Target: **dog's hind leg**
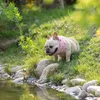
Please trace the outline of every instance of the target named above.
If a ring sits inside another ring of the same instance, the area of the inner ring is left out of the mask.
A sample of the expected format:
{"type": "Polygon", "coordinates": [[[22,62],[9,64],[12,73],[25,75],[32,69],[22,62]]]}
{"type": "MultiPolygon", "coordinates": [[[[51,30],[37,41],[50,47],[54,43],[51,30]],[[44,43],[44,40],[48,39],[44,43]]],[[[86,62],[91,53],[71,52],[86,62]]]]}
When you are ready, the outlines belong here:
{"type": "Polygon", "coordinates": [[[66,52],[66,62],[69,62],[70,60],[71,55],[71,51],[70,50],[66,52]]]}

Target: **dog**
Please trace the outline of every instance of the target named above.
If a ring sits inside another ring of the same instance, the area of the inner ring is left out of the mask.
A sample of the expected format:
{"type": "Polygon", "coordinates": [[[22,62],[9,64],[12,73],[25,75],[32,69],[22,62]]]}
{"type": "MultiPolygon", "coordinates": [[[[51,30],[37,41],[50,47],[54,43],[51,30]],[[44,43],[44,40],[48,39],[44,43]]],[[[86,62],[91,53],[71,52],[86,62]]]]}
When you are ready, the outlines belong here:
{"type": "Polygon", "coordinates": [[[56,32],[55,31],[52,37],[49,36],[45,44],[45,50],[46,54],[50,56],[54,56],[55,58],[55,60],[59,60],[59,57],[61,59],[65,58],[67,63],[68,61],[69,63],[71,56],[71,54],[77,52],[81,51],[80,50],[80,47],[78,41],[71,37],[68,38],[63,36],[58,36],[56,32]]]}

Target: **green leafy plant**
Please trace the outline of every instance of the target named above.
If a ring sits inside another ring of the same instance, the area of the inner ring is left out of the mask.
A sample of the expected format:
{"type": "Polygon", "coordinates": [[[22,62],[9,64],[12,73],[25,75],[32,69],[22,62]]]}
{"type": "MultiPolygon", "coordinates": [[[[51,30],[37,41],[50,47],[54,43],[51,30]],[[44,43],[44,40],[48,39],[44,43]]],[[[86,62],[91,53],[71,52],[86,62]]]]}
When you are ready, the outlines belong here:
{"type": "Polygon", "coordinates": [[[60,85],[62,81],[64,78],[64,73],[57,73],[55,74],[51,75],[53,76],[49,75],[48,77],[48,81],[50,81],[55,84],[58,85],[60,85]]]}
{"type": "Polygon", "coordinates": [[[6,8],[3,2],[2,4],[1,2],[0,7],[0,35],[1,39],[3,37],[14,37],[19,35],[20,33],[20,28],[19,28],[21,25],[22,16],[20,14],[17,7],[14,7],[16,6],[12,3],[10,3],[6,8]]]}

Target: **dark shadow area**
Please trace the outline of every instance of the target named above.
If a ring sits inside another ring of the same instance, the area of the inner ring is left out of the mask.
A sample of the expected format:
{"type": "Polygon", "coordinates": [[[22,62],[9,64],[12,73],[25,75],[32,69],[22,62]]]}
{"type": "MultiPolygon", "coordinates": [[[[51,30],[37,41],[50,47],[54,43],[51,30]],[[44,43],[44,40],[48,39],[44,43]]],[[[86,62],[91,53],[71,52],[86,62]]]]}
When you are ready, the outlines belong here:
{"type": "Polygon", "coordinates": [[[68,16],[75,10],[74,7],[70,6],[67,6],[69,7],[65,7],[64,9],[59,8],[51,9],[45,10],[47,9],[38,9],[36,10],[35,8],[35,10],[31,8],[32,9],[27,10],[27,12],[24,8],[23,11],[22,15],[23,17],[23,21],[25,25],[25,30],[23,31],[27,32],[29,28],[33,25],[37,27],[38,27],[43,24],[46,23],[50,22],[56,19],[56,20],[60,20],[58,19],[65,17],[63,16],[68,16]]]}

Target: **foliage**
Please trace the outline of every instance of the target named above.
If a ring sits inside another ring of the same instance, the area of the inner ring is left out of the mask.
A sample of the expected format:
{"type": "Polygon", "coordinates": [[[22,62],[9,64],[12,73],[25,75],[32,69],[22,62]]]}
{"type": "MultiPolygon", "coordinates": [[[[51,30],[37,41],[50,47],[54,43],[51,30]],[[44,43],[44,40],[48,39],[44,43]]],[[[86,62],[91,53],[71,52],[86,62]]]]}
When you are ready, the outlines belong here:
{"type": "Polygon", "coordinates": [[[72,18],[73,19],[77,22],[85,27],[87,27],[94,24],[98,26],[100,26],[100,10],[99,12],[100,8],[100,2],[97,0],[87,0],[81,1],[83,0],[79,0],[79,2],[76,6],[75,4],[75,9],[76,7],[77,11],[73,13],[72,18]]]}
{"type": "Polygon", "coordinates": [[[22,18],[19,13],[17,8],[16,8],[14,4],[10,3],[8,7],[5,9],[4,10],[4,14],[8,19],[8,20],[18,23],[22,20],[22,18]]]}
{"type": "MultiPolygon", "coordinates": [[[[20,44],[22,48],[25,51],[23,52],[29,56],[27,57],[28,59],[25,64],[25,66],[29,68],[31,73],[33,72],[34,75],[34,68],[36,67],[36,63],[38,63],[40,59],[42,59],[46,57],[48,58],[48,56],[46,56],[44,48],[44,43],[45,45],[46,38],[48,34],[52,34],[50,33],[55,31],[53,30],[58,30],[60,27],[64,29],[65,32],[67,30],[62,27],[64,23],[66,23],[67,24],[64,18],[64,20],[63,20],[64,22],[62,22],[58,20],[55,20],[51,22],[49,22],[42,24],[44,21],[43,19],[45,19],[46,22],[46,20],[50,20],[49,18],[51,17],[49,17],[51,12],[51,15],[52,13],[54,17],[56,17],[54,13],[54,12],[58,10],[56,8],[53,12],[51,11],[49,12],[45,10],[39,14],[38,15],[38,11],[36,10],[40,10],[39,9],[34,9],[35,12],[35,10],[37,11],[36,16],[33,16],[31,19],[30,17],[31,21],[32,22],[28,21],[28,22],[25,23],[27,23],[27,27],[29,27],[28,33],[25,34],[27,34],[26,36],[22,36],[20,37],[21,41],[20,44]],[[37,16],[39,17],[36,19],[37,21],[34,22],[34,18],[37,16]],[[48,17],[45,16],[45,12],[46,13],[48,17]],[[38,18],[42,20],[39,20],[39,22],[38,22],[38,18]],[[59,23],[60,25],[57,24],[58,21],[59,23]],[[35,24],[32,24],[33,23],[35,24]]],[[[25,15],[23,17],[23,21],[25,20],[27,21],[26,18],[27,17],[29,18],[27,15],[25,15]]],[[[58,15],[60,11],[61,13],[60,9],[59,12],[57,12],[58,15]]],[[[29,15],[29,13],[31,14],[33,13],[31,13],[29,11],[28,15],[29,15]]],[[[65,9],[63,13],[62,16],[65,12],[65,9]]],[[[25,13],[26,13],[25,11],[24,15],[25,13]]],[[[60,15],[59,17],[61,17],[60,15]]],[[[52,17],[51,19],[53,19],[52,17]]]]}
{"type": "Polygon", "coordinates": [[[38,100],[40,99],[36,97],[32,94],[26,94],[28,93],[24,94],[20,97],[20,100],[38,100]]]}
{"type": "Polygon", "coordinates": [[[39,63],[39,58],[36,57],[38,56],[34,57],[28,57],[30,58],[26,61],[25,66],[27,69],[28,67],[28,71],[29,75],[33,76],[38,77],[36,73],[35,74],[35,69],[37,66],[38,61],[39,63]]]}
{"type": "MultiPolygon", "coordinates": [[[[67,77],[72,78],[78,75],[82,77],[84,77],[88,80],[93,78],[93,73],[94,74],[96,74],[96,76],[95,78],[99,79],[99,73],[97,73],[96,69],[92,74],[92,70],[91,70],[88,75],[88,71],[87,69],[91,66],[93,70],[93,67],[93,66],[97,67],[99,63],[99,59],[97,58],[96,60],[97,64],[95,64],[93,60],[97,57],[89,55],[86,48],[88,48],[89,44],[87,43],[90,43],[90,45],[93,49],[92,53],[93,55],[93,52],[99,52],[99,48],[96,49],[98,50],[94,50],[93,46],[97,47],[99,45],[98,42],[95,42],[91,43],[91,39],[94,39],[94,36],[99,26],[98,22],[97,22],[94,20],[90,20],[89,18],[94,14],[96,19],[98,16],[96,13],[96,12],[91,13],[91,10],[89,10],[93,3],[91,3],[91,6],[86,8],[84,6],[84,10],[80,8],[79,7],[78,9],[79,5],[82,7],[80,3],[75,5],[75,10],[73,7],[69,7],[62,10],[55,9],[47,11],[48,10],[34,9],[34,8],[26,11],[26,9],[23,17],[23,21],[26,21],[27,25],[29,28],[29,30],[27,30],[29,38],[29,40],[26,39],[25,44],[23,43],[25,47],[24,49],[29,55],[33,55],[33,62],[36,57],[36,59],[40,59],[46,57],[43,49],[44,45],[46,39],[45,39],[48,34],[50,35],[54,32],[56,31],[59,35],[69,36],[73,36],[74,37],[78,40],[80,44],[81,50],[79,54],[74,54],[73,53],[71,62],[67,63],[64,61],[59,62],[60,66],[57,73],[60,73],[60,75],[58,74],[53,75],[48,79],[51,80],[55,83],[57,83],[59,84],[63,78],[62,77],[63,75],[61,74],[65,74],[64,78],[65,77],[67,77]],[[78,18],[81,16],[85,16],[84,17],[88,18],[89,20],[88,21],[83,19],[78,18]],[[30,38],[33,43],[33,45],[30,44],[30,38]],[[89,58],[92,60],[92,62],[86,59],[89,58]],[[34,15],[31,19],[31,17],[29,17],[29,14],[30,16],[34,15]],[[27,22],[27,18],[28,16],[29,20],[27,22]],[[84,66],[83,62],[84,63],[87,62],[84,66]],[[91,75],[91,78],[88,76],[89,75],[91,75]],[[93,63],[94,65],[90,65],[93,63]],[[35,58],[34,59],[34,54],[35,56],[35,58]],[[85,11],[86,13],[86,14],[84,13],[85,11]],[[91,44],[95,43],[94,44],[94,45],[91,44]],[[46,17],[45,15],[46,13],[46,17]],[[84,53],[84,57],[83,55],[84,53]],[[35,24],[32,24],[33,23],[35,24]],[[39,44],[41,45],[38,45],[39,44]],[[84,51],[85,50],[87,51],[84,51]]],[[[96,40],[98,38],[99,41],[99,37],[95,37],[96,40]]],[[[99,9],[98,6],[97,9],[99,9]]],[[[98,14],[100,13],[98,12],[97,12],[98,14]]]]}
{"type": "Polygon", "coordinates": [[[62,5],[63,5],[63,4],[61,4],[61,2],[62,2],[64,3],[64,7],[65,6],[67,5],[71,5],[76,3],[78,1],[76,0],[64,0],[62,1],[60,2],[61,1],[56,0],[36,0],[35,4],[38,6],[42,6],[40,7],[44,8],[42,7],[47,8],[58,8],[62,5]]]}
{"type": "Polygon", "coordinates": [[[39,37],[39,35],[36,37],[37,36],[33,37],[33,39],[30,37],[26,37],[26,40],[24,36],[21,36],[20,40],[21,38],[21,40],[20,44],[22,48],[23,49],[25,54],[27,54],[27,60],[25,64],[25,68],[26,66],[29,70],[30,75],[35,75],[34,70],[36,67],[36,66],[40,59],[44,58],[45,57],[44,48],[44,44],[45,40],[44,42],[45,39],[42,39],[40,34],[40,36],[39,37]]]}
{"type": "Polygon", "coordinates": [[[55,84],[57,85],[61,84],[61,83],[64,78],[64,73],[55,73],[55,74],[51,76],[52,75],[48,76],[48,81],[50,81],[55,84]]]}
{"type": "Polygon", "coordinates": [[[22,19],[22,18],[19,12],[18,13],[18,8],[14,6],[16,5],[12,4],[14,3],[10,3],[6,8],[3,2],[2,4],[1,2],[0,7],[0,23],[1,21],[0,26],[0,37],[12,37],[13,35],[13,37],[20,34],[19,28],[20,22],[22,19]]]}
{"type": "Polygon", "coordinates": [[[80,61],[79,59],[79,64],[76,66],[78,67],[76,67],[79,72],[79,74],[83,76],[87,79],[89,80],[94,79],[98,79],[100,81],[99,75],[100,75],[99,71],[100,72],[99,68],[100,70],[99,66],[100,68],[100,62],[99,64],[100,61],[99,56],[100,58],[100,53],[99,52],[100,48],[99,44],[100,46],[100,36],[96,37],[91,38],[91,39],[88,43],[88,44],[80,54],[79,57],[80,61]]]}
{"type": "Polygon", "coordinates": [[[26,60],[26,55],[24,54],[23,53],[20,47],[14,46],[16,45],[12,45],[4,52],[0,52],[0,64],[4,65],[5,67],[8,71],[9,72],[10,72],[10,68],[18,65],[23,65],[26,60]]]}
{"type": "Polygon", "coordinates": [[[51,5],[54,1],[55,0],[43,0],[43,3],[47,5],[51,5]]]}

